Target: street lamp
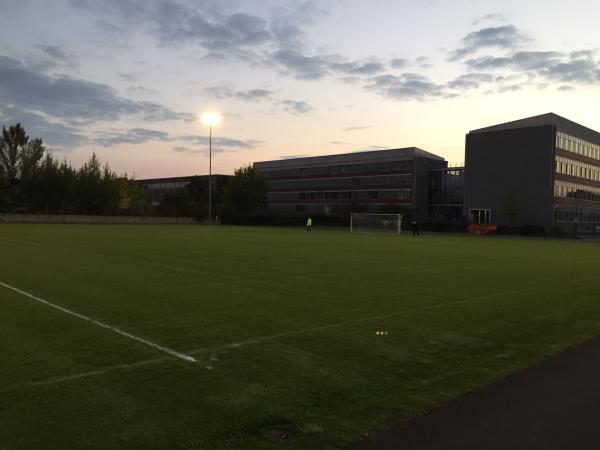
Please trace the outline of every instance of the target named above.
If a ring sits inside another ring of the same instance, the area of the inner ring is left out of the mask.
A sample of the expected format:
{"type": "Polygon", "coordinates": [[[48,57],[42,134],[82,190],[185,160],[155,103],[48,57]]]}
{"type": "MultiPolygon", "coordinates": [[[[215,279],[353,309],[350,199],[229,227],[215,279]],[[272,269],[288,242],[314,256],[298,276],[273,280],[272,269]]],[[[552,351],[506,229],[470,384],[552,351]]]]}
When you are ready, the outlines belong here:
{"type": "Polygon", "coordinates": [[[212,222],[212,158],[212,130],[213,126],[219,125],[221,121],[221,117],[218,113],[214,112],[207,112],[202,115],[201,121],[204,125],[209,127],[209,187],[208,210],[208,220],[209,226],[212,222]]]}

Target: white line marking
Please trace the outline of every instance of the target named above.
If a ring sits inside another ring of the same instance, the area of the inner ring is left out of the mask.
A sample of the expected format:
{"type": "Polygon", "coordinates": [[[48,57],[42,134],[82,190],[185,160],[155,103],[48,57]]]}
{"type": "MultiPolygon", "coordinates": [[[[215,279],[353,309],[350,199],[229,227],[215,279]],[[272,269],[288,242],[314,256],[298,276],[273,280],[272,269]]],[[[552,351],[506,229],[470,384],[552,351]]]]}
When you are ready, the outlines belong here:
{"type": "Polygon", "coordinates": [[[244,341],[226,344],[220,346],[194,349],[187,352],[188,353],[194,355],[211,351],[216,351],[231,348],[236,348],[247,345],[272,340],[279,338],[336,328],[358,324],[365,322],[376,320],[423,311],[436,309],[461,304],[469,303],[489,298],[497,297],[520,292],[512,290],[498,293],[474,297],[462,300],[459,300],[421,307],[373,316],[365,317],[342,322],[319,326],[266,336],[262,336],[244,341]]]}
{"type": "Polygon", "coordinates": [[[79,313],[67,309],[58,305],[54,304],[34,295],[0,281],[0,286],[13,291],[65,313],[78,318],[92,323],[98,326],[112,331],[118,334],[139,342],[168,354],[189,362],[196,362],[196,360],[191,356],[157,344],[119,329],[114,326],[101,322],[79,313]]]}
{"type": "MultiPolygon", "coordinates": [[[[230,348],[237,348],[248,345],[273,340],[281,337],[285,337],[317,331],[357,324],[368,321],[375,320],[427,310],[432,310],[448,306],[473,302],[480,300],[521,292],[524,290],[517,290],[513,291],[508,291],[460,300],[448,302],[401,311],[342,322],[297,330],[285,333],[259,337],[243,341],[226,344],[220,346],[200,348],[187,352],[193,355],[206,352],[222,350],[230,348]]],[[[12,385],[0,390],[0,394],[27,387],[48,385],[92,376],[96,376],[120,370],[124,370],[141,366],[169,361],[167,358],[155,358],[128,364],[120,364],[86,372],[76,374],[19,384],[12,385]]]]}
{"type": "Polygon", "coordinates": [[[81,378],[85,378],[104,374],[119,370],[124,370],[166,361],[172,361],[171,357],[163,357],[159,358],[149,359],[132,363],[115,365],[111,366],[103,367],[85,372],[62,376],[39,380],[18,384],[14,384],[0,390],[0,393],[5,393],[26,387],[31,387],[48,385],[75,380],[81,378]]]}

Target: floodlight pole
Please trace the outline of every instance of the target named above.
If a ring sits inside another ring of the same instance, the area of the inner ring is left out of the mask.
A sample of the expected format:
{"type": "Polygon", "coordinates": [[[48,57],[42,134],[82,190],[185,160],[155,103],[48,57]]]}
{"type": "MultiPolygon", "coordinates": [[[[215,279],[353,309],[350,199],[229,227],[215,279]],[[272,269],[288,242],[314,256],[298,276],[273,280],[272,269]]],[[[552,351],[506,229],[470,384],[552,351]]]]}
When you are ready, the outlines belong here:
{"type": "Polygon", "coordinates": [[[209,179],[208,202],[208,224],[210,225],[212,222],[212,210],[211,212],[212,206],[212,124],[209,128],[209,179]]]}
{"type": "Polygon", "coordinates": [[[578,236],[578,232],[579,212],[579,194],[580,190],[578,189],[576,189],[576,205],[575,224],[575,232],[574,236],[576,240],[578,236]]]}

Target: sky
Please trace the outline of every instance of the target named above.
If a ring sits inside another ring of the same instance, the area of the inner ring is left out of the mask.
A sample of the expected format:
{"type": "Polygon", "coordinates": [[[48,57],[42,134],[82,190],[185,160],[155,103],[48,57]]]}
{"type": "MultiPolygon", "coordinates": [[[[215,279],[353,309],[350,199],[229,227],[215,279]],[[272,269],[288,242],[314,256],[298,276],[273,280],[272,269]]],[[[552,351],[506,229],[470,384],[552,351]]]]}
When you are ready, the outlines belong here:
{"type": "Polygon", "coordinates": [[[213,173],[231,174],[237,167],[264,160],[415,146],[445,157],[450,163],[459,164],[464,160],[464,139],[469,130],[539,114],[553,112],[600,131],[600,27],[600,2],[596,0],[559,1],[413,0],[218,0],[0,0],[0,125],[21,123],[32,137],[41,137],[53,154],[81,165],[94,152],[117,172],[141,179],[208,173],[208,130],[198,119],[204,111],[218,111],[224,119],[213,131],[213,173]]]}

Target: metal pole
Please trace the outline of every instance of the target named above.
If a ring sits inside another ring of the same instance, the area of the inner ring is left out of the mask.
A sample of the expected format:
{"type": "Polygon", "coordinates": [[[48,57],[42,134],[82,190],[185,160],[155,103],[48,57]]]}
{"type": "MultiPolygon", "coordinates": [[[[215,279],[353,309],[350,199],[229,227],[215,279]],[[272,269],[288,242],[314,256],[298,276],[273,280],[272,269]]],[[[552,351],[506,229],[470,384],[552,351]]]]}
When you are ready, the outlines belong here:
{"type": "Polygon", "coordinates": [[[209,184],[208,207],[208,220],[209,226],[212,222],[212,210],[211,212],[212,204],[212,125],[209,128],[209,184]]]}
{"type": "Polygon", "coordinates": [[[579,189],[576,189],[576,205],[575,224],[575,238],[577,238],[578,234],[579,208],[579,189]]]}

